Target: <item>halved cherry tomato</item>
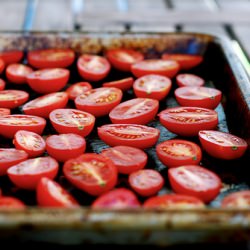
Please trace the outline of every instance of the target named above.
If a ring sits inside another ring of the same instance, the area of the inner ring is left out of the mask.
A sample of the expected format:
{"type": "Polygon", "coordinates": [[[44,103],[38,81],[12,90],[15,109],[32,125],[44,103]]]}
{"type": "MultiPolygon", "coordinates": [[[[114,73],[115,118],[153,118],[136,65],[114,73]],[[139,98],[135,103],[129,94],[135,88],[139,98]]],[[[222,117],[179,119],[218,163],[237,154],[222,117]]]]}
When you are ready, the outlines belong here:
{"type": "Polygon", "coordinates": [[[92,114],[97,117],[103,116],[106,115],[115,107],[121,102],[122,96],[122,92],[120,89],[111,87],[102,87],[100,88],[92,89],[83,93],[75,99],[75,104],[77,108],[77,109],[88,112],[92,114]]]}
{"type": "Polygon", "coordinates": [[[133,172],[144,168],[147,163],[148,158],[146,153],[140,149],[134,147],[124,146],[116,146],[112,148],[107,148],[102,151],[101,154],[110,159],[114,164],[117,168],[119,173],[125,174],[129,174],[133,172]]]}
{"type": "Polygon", "coordinates": [[[89,81],[98,81],[104,79],[108,74],[111,68],[109,61],[105,58],[101,56],[86,54],[84,54],[78,58],[77,63],[77,67],[78,71],[82,78],[83,78],[89,81]]]}
{"type": "Polygon", "coordinates": [[[213,88],[202,87],[198,87],[192,86],[194,87],[181,87],[176,89],[175,92],[175,96],[178,103],[182,106],[202,107],[203,108],[215,109],[221,101],[222,95],[221,91],[213,88]]]}
{"type": "Polygon", "coordinates": [[[0,52],[0,57],[5,63],[7,65],[14,63],[18,63],[22,59],[23,55],[23,51],[13,50],[9,51],[4,51],[0,52]]]}
{"type": "Polygon", "coordinates": [[[4,80],[2,79],[0,79],[0,91],[5,89],[6,84],[4,80]]]}
{"type": "Polygon", "coordinates": [[[199,132],[199,139],[204,150],[210,155],[216,158],[227,160],[230,160],[239,158],[243,156],[248,146],[247,142],[243,139],[234,135],[227,133],[217,131],[209,130],[203,130],[199,132]]]}
{"type": "Polygon", "coordinates": [[[85,82],[78,82],[80,83],[76,83],[72,85],[68,88],[66,90],[67,94],[68,93],[70,101],[71,100],[75,100],[76,97],[93,88],[92,87],[90,84],[91,83],[85,82]]]}
{"type": "Polygon", "coordinates": [[[131,77],[127,77],[129,78],[126,78],[119,80],[108,82],[102,84],[103,87],[115,87],[121,89],[123,91],[125,91],[131,88],[132,88],[134,81],[135,80],[131,77]]]}
{"type": "Polygon", "coordinates": [[[162,55],[162,59],[167,60],[174,60],[178,62],[182,70],[188,70],[198,65],[203,61],[203,57],[198,55],[184,54],[166,54],[166,53],[162,55]]]}
{"type": "Polygon", "coordinates": [[[123,71],[127,71],[128,73],[131,69],[132,64],[143,60],[144,59],[144,55],[141,53],[132,49],[129,49],[119,48],[117,49],[111,49],[106,52],[106,55],[112,66],[117,69],[123,71]]]}
{"type": "Polygon", "coordinates": [[[161,100],[166,97],[169,92],[171,88],[172,84],[171,80],[167,77],[159,75],[151,74],[139,78],[134,82],[133,87],[134,92],[137,97],[150,98],[158,100],[161,100]]]}
{"type": "Polygon", "coordinates": [[[160,191],[164,184],[164,180],[160,173],[155,170],[151,169],[142,169],[137,171],[130,174],[128,180],[131,187],[137,193],[142,196],[150,196],[155,194],[159,191],[160,191]]]}
{"type": "Polygon", "coordinates": [[[0,197],[0,210],[6,209],[7,210],[17,209],[18,210],[22,210],[26,208],[25,204],[20,200],[14,197],[4,196],[5,197],[0,197]]]}
{"type": "Polygon", "coordinates": [[[45,118],[48,118],[50,113],[51,112],[56,109],[63,108],[67,105],[68,99],[68,94],[65,92],[54,92],[56,93],[52,93],[45,95],[41,96],[28,102],[24,105],[22,109],[25,114],[30,115],[34,115],[45,118]]]}
{"type": "Polygon", "coordinates": [[[29,96],[29,95],[26,91],[16,90],[8,89],[10,90],[1,90],[0,93],[0,107],[3,108],[7,108],[12,109],[18,107],[23,104],[28,100],[29,96]]]}
{"type": "Polygon", "coordinates": [[[207,203],[211,201],[219,194],[222,183],[219,177],[213,172],[203,167],[192,165],[188,165],[186,166],[182,166],[174,168],[170,168],[168,171],[168,175],[171,187],[177,193],[194,196],[198,198],[207,203]]]}
{"type": "Polygon", "coordinates": [[[0,148],[0,176],[6,175],[7,173],[7,169],[27,159],[28,158],[28,154],[24,151],[23,150],[19,150],[12,148],[0,148]]]}
{"type": "Polygon", "coordinates": [[[57,174],[59,169],[59,165],[57,161],[54,159],[50,157],[36,157],[38,158],[30,159],[26,160],[18,164],[11,167],[7,170],[7,173],[11,181],[18,187],[24,189],[32,190],[36,189],[37,186],[42,177],[46,177],[50,179],[54,179],[57,174]]]}
{"type": "Polygon", "coordinates": [[[35,71],[27,76],[27,81],[29,85],[34,91],[38,93],[45,94],[60,91],[66,84],[69,78],[70,73],[69,70],[61,68],[53,68],[51,69],[44,69],[35,71]]]}
{"type": "Polygon", "coordinates": [[[132,124],[108,124],[102,126],[98,128],[98,135],[100,138],[102,140],[107,144],[111,146],[117,146],[121,145],[135,147],[143,149],[151,147],[156,144],[160,134],[160,132],[158,129],[142,125],[132,124]]]}
{"type": "Polygon", "coordinates": [[[203,202],[199,199],[195,197],[191,196],[176,194],[167,194],[165,195],[152,197],[145,201],[143,207],[148,208],[156,208],[163,209],[167,208],[176,209],[187,209],[204,208],[205,206],[203,202]]]}
{"type": "Polygon", "coordinates": [[[73,63],[75,58],[75,54],[73,50],[69,49],[47,49],[43,50],[29,51],[27,56],[28,62],[31,65],[36,68],[42,69],[43,68],[65,68],[69,66],[73,63]]]}
{"type": "Polygon", "coordinates": [[[127,124],[140,124],[144,125],[153,120],[158,111],[159,106],[159,102],[156,100],[148,98],[136,98],[123,102],[115,107],[109,114],[110,120],[111,118],[112,123],[127,124]]]}
{"type": "Polygon", "coordinates": [[[44,177],[43,176],[39,182],[36,189],[37,191],[36,196],[38,205],[42,207],[61,207],[66,208],[64,207],[70,208],[79,207],[78,203],[70,193],[69,193],[62,187],[56,182],[48,178],[44,177]]]}
{"type": "Polygon", "coordinates": [[[121,209],[132,208],[136,208],[140,207],[140,203],[138,199],[135,194],[131,191],[125,188],[118,188],[113,190],[112,190],[100,196],[92,203],[91,208],[98,209],[121,209]]]}
{"type": "Polygon", "coordinates": [[[0,134],[5,137],[9,138],[13,138],[15,134],[18,130],[27,130],[41,135],[46,125],[46,120],[40,117],[34,116],[24,115],[12,114],[14,115],[10,115],[0,116],[0,134]]]}
{"type": "Polygon", "coordinates": [[[11,110],[7,108],[0,108],[0,116],[9,115],[11,114],[11,110]]]}
{"type": "Polygon", "coordinates": [[[221,202],[221,207],[224,208],[233,208],[237,209],[241,208],[245,208],[249,209],[250,207],[250,190],[243,190],[245,191],[240,191],[233,193],[230,194],[224,197],[221,202]]]}
{"type": "Polygon", "coordinates": [[[187,73],[185,74],[178,74],[176,77],[176,82],[179,87],[192,86],[200,87],[204,85],[205,83],[204,79],[203,79],[200,77],[196,75],[192,74],[187,74],[187,73]]]}
{"type": "Polygon", "coordinates": [[[200,147],[196,144],[190,141],[184,140],[172,139],[174,140],[168,140],[161,143],[156,146],[156,152],[158,157],[163,164],[170,168],[170,167],[174,167],[186,165],[197,165],[200,163],[202,156],[202,152],[200,147]]]}
{"type": "Polygon", "coordinates": [[[175,107],[173,108],[169,108],[162,111],[159,115],[160,121],[169,131],[182,136],[196,136],[200,130],[209,129],[213,129],[217,126],[218,122],[218,115],[216,111],[208,109],[196,107],[175,107]]]}
{"type": "Polygon", "coordinates": [[[13,83],[19,84],[23,84],[27,82],[27,76],[34,71],[33,70],[33,69],[27,66],[22,64],[17,63],[15,64],[11,64],[7,66],[6,71],[6,76],[9,81],[13,83]]]}
{"type": "Polygon", "coordinates": [[[103,156],[93,153],[87,153],[89,154],[84,154],[76,158],[71,159],[65,162],[63,168],[63,172],[65,176],[73,185],[82,190],[92,195],[97,196],[107,192],[111,190],[117,183],[118,174],[117,169],[114,165],[111,160],[103,156]]]}
{"type": "Polygon", "coordinates": [[[0,74],[4,71],[5,67],[5,63],[3,59],[0,58],[0,74]]]}
{"type": "Polygon", "coordinates": [[[70,133],[66,134],[52,135],[46,138],[46,149],[49,155],[51,156],[60,162],[64,162],[72,158],[73,158],[77,157],[85,152],[86,146],[86,142],[84,138],[77,134],[70,133]]]}
{"type": "Polygon", "coordinates": [[[91,114],[79,110],[73,109],[56,109],[50,113],[49,118],[53,126],[57,132],[62,134],[65,133],[74,133],[80,135],[84,137],[88,135],[93,130],[95,122],[95,117],[91,114]]]}
{"type": "Polygon", "coordinates": [[[136,63],[131,66],[131,70],[133,74],[137,77],[139,77],[150,74],[157,74],[165,76],[171,78],[175,75],[176,75],[179,70],[180,66],[179,65],[176,61],[170,60],[152,59],[148,59],[136,63]]]}
{"type": "Polygon", "coordinates": [[[38,134],[36,133],[24,130],[18,130],[14,137],[13,144],[15,145],[16,149],[23,150],[30,156],[28,157],[36,157],[41,155],[44,153],[46,144],[45,143],[44,139],[38,134]]]}

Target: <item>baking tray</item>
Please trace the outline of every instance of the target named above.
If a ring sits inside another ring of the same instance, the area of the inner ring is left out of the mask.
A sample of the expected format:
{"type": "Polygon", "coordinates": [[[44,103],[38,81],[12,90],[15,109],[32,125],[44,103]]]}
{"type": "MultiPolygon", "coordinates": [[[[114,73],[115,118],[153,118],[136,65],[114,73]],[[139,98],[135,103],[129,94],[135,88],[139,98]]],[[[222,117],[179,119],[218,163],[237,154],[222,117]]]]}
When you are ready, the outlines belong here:
{"type": "MultiPolygon", "coordinates": [[[[34,206],[34,192],[14,190],[5,177],[0,177],[0,187],[4,187],[9,193],[23,199],[30,207],[23,211],[0,211],[0,240],[13,239],[17,242],[38,242],[62,244],[84,244],[82,243],[173,245],[186,243],[227,242],[250,241],[250,209],[220,209],[220,201],[226,194],[239,190],[249,189],[250,185],[249,163],[250,159],[249,149],[242,159],[228,162],[213,159],[204,153],[202,164],[215,171],[221,176],[224,185],[219,196],[204,209],[181,210],[177,209],[158,209],[150,210],[140,209],[116,211],[112,210],[93,211],[87,206],[91,203],[91,198],[70,186],[60,174],[56,179],[80,200],[82,207],[75,209],[42,209],[34,206]]],[[[223,91],[223,99],[217,110],[219,114],[219,121],[218,130],[223,131],[228,131],[245,139],[250,145],[250,81],[239,60],[234,53],[229,41],[221,38],[203,34],[183,33],[78,33],[57,32],[43,33],[35,32],[31,33],[4,32],[0,33],[0,51],[16,49],[23,50],[26,54],[27,50],[47,48],[72,48],[78,55],[82,53],[94,53],[101,54],[108,48],[120,47],[133,48],[141,51],[149,58],[157,58],[164,52],[199,54],[204,56],[204,63],[189,71],[204,77],[207,86],[213,86],[223,91]]],[[[95,131],[87,139],[87,152],[97,152],[107,146],[97,138],[95,131]]],[[[166,168],[157,160],[154,149],[147,149],[150,167],[159,170],[166,177],[166,168]]],[[[163,128],[156,119],[148,125],[159,128],[162,132],[159,142],[176,136],[163,128]]],[[[172,91],[167,99],[161,102],[160,109],[176,105],[172,91]]],[[[120,79],[130,74],[113,71],[105,80],[120,79]]],[[[70,68],[71,72],[70,84],[81,80],[74,68],[75,64],[70,68]]],[[[109,122],[107,118],[97,119],[96,127],[109,122]]],[[[32,98],[36,96],[27,86],[19,86],[19,88],[29,91],[32,98]]],[[[133,95],[132,90],[124,94],[124,99],[129,98],[133,95]]],[[[167,183],[162,193],[171,191],[167,183]]],[[[1,137],[1,145],[8,146],[9,141],[5,142],[1,137]]],[[[121,177],[120,186],[126,185],[126,181],[121,177]]],[[[54,133],[50,126],[45,132],[54,133]]],[[[21,112],[21,107],[13,111],[17,113],[21,112]]]]}

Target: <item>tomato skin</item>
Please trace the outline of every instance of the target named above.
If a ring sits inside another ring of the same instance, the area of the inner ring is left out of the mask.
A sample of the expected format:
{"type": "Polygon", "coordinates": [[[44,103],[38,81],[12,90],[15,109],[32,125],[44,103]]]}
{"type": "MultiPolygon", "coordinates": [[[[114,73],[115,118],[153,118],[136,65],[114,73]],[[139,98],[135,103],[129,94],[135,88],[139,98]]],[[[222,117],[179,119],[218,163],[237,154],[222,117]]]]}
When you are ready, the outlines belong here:
{"type": "Polygon", "coordinates": [[[98,196],[109,191],[114,188],[117,183],[118,175],[117,169],[114,165],[111,160],[101,155],[98,155],[94,153],[88,153],[80,156],[76,158],[71,159],[65,162],[63,166],[63,172],[68,181],[78,188],[94,196],[98,196]]]}
{"type": "Polygon", "coordinates": [[[69,134],[52,135],[46,138],[46,149],[49,155],[54,158],[60,162],[64,162],[72,158],[75,158],[79,156],[85,152],[86,146],[86,142],[84,138],[78,134],[68,133],[69,134]]]}
{"type": "Polygon", "coordinates": [[[90,134],[94,127],[95,122],[95,118],[92,114],[78,110],[74,109],[56,109],[50,113],[49,118],[52,125],[58,133],[62,134],[67,133],[74,133],[84,137],[90,134]],[[73,123],[69,123],[68,119],[71,118],[73,123]],[[58,118],[63,119],[64,119],[64,122],[59,120],[58,118]]]}
{"type": "Polygon", "coordinates": [[[140,149],[132,147],[124,146],[116,146],[112,148],[107,148],[102,151],[101,154],[102,155],[110,159],[114,164],[117,168],[119,173],[126,174],[134,173],[133,172],[144,168],[147,163],[148,158],[146,153],[140,149]]]}
{"type": "Polygon", "coordinates": [[[179,87],[184,87],[189,86],[189,87],[193,86],[199,87],[203,86],[205,83],[204,79],[196,75],[192,74],[184,73],[186,74],[178,74],[176,77],[176,82],[179,87]]]}
{"type": "Polygon", "coordinates": [[[6,71],[6,76],[9,81],[13,83],[19,84],[23,84],[27,82],[27,81],[26,77],[31,73],[33,72],[33,69],[28,66],[21,64],[17,64],[11,64],[7,66],[6,71]]]}
{"type": "Polygon", "coordinates": [[[136,196],[133,192],[128,189],[124,188],[117,188],[101,195],[92,203],[91,208],[96,209],[121,209],[132,208],[136,208],[140,207],[140,203],[136,196]]]}
{"type": "Polygon", "coordinates": [[[249,209],[250,205],[250,191],[248,190],[243,190],[245,191],[241,191],[235,192],[225,196],[222,200],[221,203],[221,207],[224,208],[245,209],[243,208],[249,209]]]}
{"type": "Polygon", "coordinates": [[[185,165],[187,166],[182,166],[174,168],[170,168],[168,171],[168,175],[171,186],[174,192],[186,195],[194,196],[198,198],[207,203],[211,201],[219,194],[222,183],[219,177],[213,172],[203,167],[198,166],[194,165],[185,165]]]}
{"type": "Polygon", "coordinates": [[[36,157],[38,158],[29,159],[22,162],[9,168],[7,171],[8,176],[13,183],[18,187],[24,189],[31,190],[35,190],[38,184],[42,177],[46,177],[50,179],[54,179],[55,178],[57,174],[59,169],[59,165],[57,161],[51,157],[36,157]]]}
{"type": "Polygon", "coordinates": [[[71,100],[75,100],[75,98],[79,95],[83,94],[84,92],[89,90],[92,89],[92,85],[91,87],[90,83],[86,82],[80,82],[76,83],[72,85],[68,88],[66,90],[67,94],[68,93],[70,101],[71,100]]]}
{"type": "Polygon", "coordinates": [[[158,129],[142,125],[132,124],[108,124],[100,127],[98,127],[98,135],[100,139],[110,146],[119,146],[119,145],[135,147],[138,148],[143,149],[151,147],[156,144],[160,134],[160,132],[158,129]],[[133,136],[133,132],[134,130],[134,134],[133,136]]]}
{"type": "Polygon", "coordinates": [[[56,93],[52,93],[41,96],[26,103],[22,108],[24,114],[29,115],[33,115],[45,118],[49,118],[49,115],[53,110],[63,108],[67,105],[68,101],[68,94],[65,92],[54,92],[56,93]]]}
{"type": "Polygon", "coordinates": [[[0,91],[5,89],[6,83],[3,79],[0,79],[0,91]]]}
{"type": "Polygon", "coordinates": [[[5,67],[5,63],[0,57],[0,74],[4,71],[5,67]]]}
{"type": "Polygon", "coordinates": [[[213,129],[217,126],[218,122],[218,115],[216,111],[208,109],[196,107],[175,107],[173,108],[169,108],[162,111],[159,115],[161,124],[165,127],[171,132],[183,136],[197,136],[199,131],[207,129],[213,129]]]}
{"type": "Polygon", "coordinates": [[[98,88],[87,91],[79,96],[75,98],[75,104],[77,108],[77,109],[90,113],[96,117],[104,116],[108,114],[115,107],[121,102],[122,96],[123,95],[121,90],[117,88],[109,87],[111,88],[105,87],[100,87],[102,88],[98,88]]]}
{"type": "Polygon", "coordinates": [[[5,137],[9,138],[13,138],[15,134],[18,130],[25,130],[33,132],[41,135],[46,125],[46,120],[40,117],[27,115],[23,115],[13,114],[14,115],[10,115],[0,116],[0,134],[5,137]]]}
{"type": "Polygon", "coordinates": [[[11,210],[13,209],[18,210],[22,210],[26,208],[25,204],[20,200],[14,197],[4,196],[5,197],[0,197],[0,210],[11,210]]]}
{"type": "Polygon", "coordinates": [[[243,139],[231,134],[212,130],[201,130],[203,131],[199,131],[199,139],[201,143],[203,149],[210,155],[216,158],[222,159],[225,160],[231,160],[236,159],[242,157],[247,149],[248,145],[246,141],[243,139]]]}
{"type": "Polygon", "coordinates": [[[131,187],[135,192],[142,196],[149,196],[154,195],[159,191],[160,191],[164,184],[164,180],[160,173],[155,170],[151,169],[144,169],[133,172],[129,175],[129,179],[128,180],[131,187]]]}
{"type": "Polygon", "coordinates": [[[8,51],[0,52],[0,57],[5,63],[7,65],[14,63],[18,63],[23,57],[23,51],[13,50],[12,51],[8,51]]]}
{"type": "Polygon", "coordinates": [[[17,164],[21,162],[26,160],[28,158],[28,154],[24,151],[22,150],[18,150],[14,148],[0,148],[0,176],[6,175],[7,173],[8,168],[17,164]]]}
{"type": "Polygon", "coordinates": [[[28,62],[31,65],[36,68],[42,69],[45,68],[65,68],[69,66],[73,63],[75,58],[75,54],[73,50],[69,49],[47,49],[43,50],[39,50],[29,51],[27,56],[28,62]]]}
{"type": "Polygon", "coordinates": [[[78,58],[77,63],[77,68],[80,75],[80,76],[88,81],[99,81],[103,79],[109,74],[111,67],[109,61],[105,58],[101,56],[86,54],[84,54],[78,58]]]}
{"type": "Polygon", "coordinates": [[[6,108],[13,109],[18,107],[23,104],[28,100],[29,96],[29,95],[26,91],[18,90],[14,90],[10,89],[8,90],[4,90],[0,91],[0,107],[2,108],[6,108]]]}
{"type": "Polygon", "coordinates": [[[121,124],[139,124],[144,125],[148,123],[153,120],[157,113],[159,108],[159,102],[156,100],[148,98],[135,98],[121,103],[111,110],[110,114],[109,112],[109,117],[112,123],[121,124]]]}
{"type": "Polygon", "coordinates": [[[190,141],[184,140],[174,139],[172,140],[168,140],[161,143],[156,146],[156,153],[161,162],[169,168],[174,167],[186,165],[197,165],[200,163],[202,156],[202,152],[200,147],[196,144],[190,141]]]}
{"type": "Polygon", "coordinates": [[[120,79],[122,80],[117,80],[109,82],[103,83],[102,86],[105,87],[115,87],[121,89],[122,91],[126,91],[130,89],[131,88],[132,88],[134,81],[135,80],[131,77],[127,77],[129,78],[120,79]]]}
{"type": "Polygon", "coordinates": [[[11,114],[11,110],[7,108],[0,108],[0,116],[9,115],[11,114]]]}
{"type": "Polygon", "coordinates": [[[68,208],[72,208],[79,207],[78,203],[70,193],[69,193],[62,187],[56,182],[48,178],[44,177],[39,181],[39,182],[36,189],[37,193],[36,192],[37,202],[40,207],[49,207],[68,208]]]}

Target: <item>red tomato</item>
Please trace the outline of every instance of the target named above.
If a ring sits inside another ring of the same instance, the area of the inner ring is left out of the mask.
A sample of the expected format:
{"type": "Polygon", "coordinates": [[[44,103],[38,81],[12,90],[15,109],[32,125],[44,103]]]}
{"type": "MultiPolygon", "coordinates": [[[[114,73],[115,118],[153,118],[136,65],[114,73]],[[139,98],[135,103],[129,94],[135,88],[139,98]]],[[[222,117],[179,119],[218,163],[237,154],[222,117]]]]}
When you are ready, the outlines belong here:
{"type": "Polygon", "coordinates": [[[179,87],[193,86],[194,88],[194,86],[199,87],[204,85],[205,83],[204,79],[203,79],[200,77],[193,74],[189,74],[185,73],[187,74],[178,74],[176,77],[176,82],[179,87]]]}
{"type": "Polygon", "coordinates": [[[143,207],[148,208],[156,208],[163,209],[167,208],[176,209],[187,209],[204,208],[205,206],[203,202],[199,199],[195,197],[191,196],[175,194],[167,194],[165,195],[152,197],[145,201],[143,207]]]}
{"type": "Polygon", "coordinates": [[[221,91],[213,88],[201,87],[181,87],[175,90],[175,96],[178,103],[182,106],[203,107],[201,108],[215,109],[221,101],[222,95],[221,91]]]}
{"type": "Polygon", "coordinates": [[[131,191],[125,188],[119,188],[112,190],[104,194],[103,194],[96,199],[91,206],[91,208],[98,209],[121,209],[132,208],[136,208],[140,207],[140,203],[135,194],[131,191]]]}
{"type": "Polygon", "coordinates": [[[168,140],[161,143],[157,145],[156,150],[157,155],[161,162],[169,168],[174,167],[186,165],[197,165],[200,163],[202,156],[202,152],[199,146],[191,141],[174,139],[172,140],[168,140]]]}
{"type": "Polygon", "coordinates": [[[23,52],[21,51],[15,50],[11,50],[13,51],[8,51],[0,52],[0,57],[5,63],[7,65],[14,63],[18,63],[20,60],[21,62],[21,60],[23,56],[23,52]]]}
{"type": "Polygon", "coordinates": [[[110,64],[107,59],[101,56],[85,54],[78,58],[77,64],[77,68],[79,73],[81,77],[89,81],[98,81],[104,79],[108,74],[111,68],[110,64]]]}
{"type": "Polygon", "coordinates": [[[114,188],[117,183],[118,174],[117,169],[114,165],[111,160],[103,156],[92,153],[84,154],[76,158],[66,161],[63,167],[63,172],[66,177],[73,185],[82,190],[92,195],[97,196],[107,192],[114,188]]]}
{"type": "Polygon", "coordinates": [[[11,114],[11,110],[7,108],[0,108],[0,116],[9,115],[11,114]]]}
{"type": "Polygon", "coordinates": [[[60,162],[64,162],[72,158],[73,158],[77,157],[85,152],[86,146],[86,142],[84,138],[77,134],[69,133],[67,134],[53,135],[49,136],[46,140],[46,149],[49,155],[51,156],[60,162]]]}
{"type": "Polygon", "coordinates": [[[5,62],[3,61],[4,60],[0,58],[0,74],[4,71],[5,67],[5,62]]]}
{"type": "Polygon", "coordinates": [[[41,135],[46,125],[46,120],[40,117],[35,116],[23,115],[13,114],[15,115],[12,115],[0,116],[0,134],[5,137],[9,138],[13,138],[15,134],[18,130],[27,130],[41,135]]]}
{"type": "Polygon", "coordinates": [[[6,84],[4,80],[2,79],[0,79],[0,91],[5,89],[6,84]]]}
{"type": "Polygon", "coordinates": [[[227,160],[230,160],[239,158],[244,155],[245,151],[246,151],[248,146],[247,142],[243,139],[231,134],[217,131],[209,130],[203,130],[199,132],[199,139],[204,150],[210,155],[216,158],[227,160]]]}
{"type": "Polygon", "coordinates": [[[29,95],[26,91],[16,90],[1,90],[0,93],[0,107],[3,108],[7,108],[11,109],[16,108],[23,104],[28,100],[29,96],[29,95]]]}
{"type": "Polygon", "coordinates": [[[14,137],[13,144],[15,145],[16,149],[23,150],[30,156],[28,157],[35,157],[39,156],[43,154],[45,150],[45,142],[44,140],[39,134],[32,132],[24,130],[18,130],[14,137]]]}
{"type": "Polygon", "coordinates": [[[13,197],[9,197],[5,196],[6,197],[0,197],[0,210],[10,210],[14,209],[21,210],[25,209],[26,206],[25,205],[22,201],[18,199],[13,197]]]}
{"type": "Polygon", "coordinates": [[[106,55],[112,66],[117,69],[123,71],[129,72],[131,69],[132,64],[143,60],[144,59],[144,55],[141,53],[132,49],[129,49],[120,48],[116,49],[111,49],[107,51],[106,55]]]}
{"type": "Polygon", "coordinates": [[[112,123],[133,124],[141,124],[143,125],[148,123],[153,120],[158,111],[159,106],[159,102],[156,100],[148,98],[136,98],[123,102],[115,107],[109,114],[110,119],[112,123]]]}
{"type": "Polygon", "coordinates": [[[87,91],[79,96],[75,98],[75,104],[77,108],[77,109],[88,112],[95,116],[96,117],[98,117],[106,115],[115,107],[121,102],[122,96],[122,92],[120,89],[116,88],[100,87],[102,88],[98,88],[87,91]]]}
{"type": "Polygon", "coordinates": [[[38,93],[45,94],[59,91],[60,90],[65,86],[68,81],[70,73],[69,70],[60,68],[54,68],[52,69],[44,69],[35,71],[27,76],[27,81],[31,89],[38,93]]]}
{"type": "Polygon", "coordinates": [[[192,165],[188,165],[186,166],[182,166],[174,168],[170,168],[168,171],[168,175],[171,186],[174,192],[186,195],[194,196],[198,198],[207,203],[211,201],[219,194],[222,183],[220,179],[216,174],[209,170],[203,167],[192,165]]]}
{"type": "Polygon", "coordinates": [[[137,193],[142,196],[150,196],[155,194],[159,191],[160,191],[164,184],[164,180],[160,173],[155,170],[151,169],[143,169],[137,171],[130,174],[128,180],[131,187],[137,193]]]}
{"type": "Polygon", "coordinates": [[[75,100],[76,97],[93,88],[92,87],[88,82],[78,82],[80,83],[76,83],[72,85],[68,88],[66,90],[67,94],[68,93],[70,101],[71,100],[75,100]]]}
{"type": "Polygon", "coordinates": [[[175,75],[176,75],[179,70],[179,65],[176,61],[170,60],[152,59],[148,59],[137,63],[133,64],[131,68],[132,73],[137,77],[141,77],[145,75],[152,74],[157,74],[171,78],[175,75]]]}
{"type": "Polygon", "coordinates": [[[27,159],[28,158],[28,154],[24,151],[23,150],[19,150],[12,148],[0,148],[0,176],[6,175],[7,173],[7,169],[27,159]]]}
{"type": "Polygon", "coordinates": [[[100,138],[102,140],[107,144],[111,146],[120,146],[118,145],[130,146],[143,149],[151,147],[156,144],[160,134],[160,132],[158,129],[142,125],[132,124],[108,124],[102,126],[98,128],[98,135],[100,138]]]}
{"type": "Polygon", "coordinates": [[[178,62],[182,70],[188,70],[198,65],[203,61],[203,57],[198,55],[184,54],[163,54],[162,57],[162,59],[167,60],[174,60],[178,62]]]}
{"type": "Polygon", "coordinates": [[[69,193],[62,187],[56,182],[48,178],[44,177],[42,177],[37,186],[37,194],[36,192],[37,201],[38,205],[42,207],[49,207],[68,208],[79,207],[78,203],[70,193],[69,193]]]}
{"type": "Polygon", "coordinates": [[[245,190],[243,191],[239,191],[234,193],[228,194],[230,195],[225,196],[221,202],[221,207],[224,208],[229,208],[242,209],[244,208],[249,209],[250,207],[250,190],[245,190]]]}
{"type": "Polygon", "coordinates": [[[23,189],[32,190],[36,189],[37,186],[42,177],[46,177],[51,179],[55,178],[57,174],[59,169],[59,165],[57,161],[54,159],[50,157],[36,157],[38,158],[30,159],[26,160],[20,163],[9,168],[7,171],[8,176],[13,183],[18,187],[23,189]]]}
{"type": "Polygon", "coordinates": [[[53,126],[57,132],[61,134],[66,133],[74,133],[80,135],[84,137],[90,134],[94,127],[95,121],[95,117],[91,114],[79,110],[73,109],[56,109],[50,113],[49,118],[53,126]]]}
{"type": "Polygon", "coordinates": [[[112,148],[109,148],[105,149],[100,153],[111,160],[117,168],[119,173],[125,174],[129,174],[133,172],[144,168],[147,163],[148,158],[146,153],[140,149],[134,147],[124,146],[116,146],[112,148]]]}
{"type": "Polygon", "coordinates": [[[47,49],[43,50],[30,51],[29,50],[27,59],[29,64],[36,68],[42,69],[43,68],[65,68],[69,66],[74,62],[75,56],[74,51],[70,49],[47,49]]]}
{"type": "Polygon", "coordinates": [[[129,78],[126,78],[119,80],[108,82],[102,84],[103,87],[115,87],[122,90],[122,91],[126,91],[130,89],[131,88],[132,88],[134,81],[135,80],[131,77],[127,77],[129,78]]]}
{"type": "Polygon", "coordinates": [[[171,88],[172,84],[171,80],[168,77],[152,74],[138,78],[134,83],[133,88],[134,92],[137,97],[150,98],[158,100],[161,100],[165,98],[168,94],[171,88]]]}
{"type": "Polygon", "coordinates": [[[68,94],[65,92],[54,92],[56,93],[52,93],[45,95],[41,96],[28,102],[24,105],[22,109],[25,114],[30,115],[34,115],[45,118],[48,118],[50,113],[54,110],[59,108],[63,108],[67,105],[68,101],[68,94]]]}
{"type": "Polygon", "coordinates": [[[218,122],[218,115],[216,111],[208,109],[196,107],[173,107],[175,108],[164,109],[159,115],[161,123],[170,131],[178,135],[185,136],[197,136],[199,131],[205,129],[213,129],[217,126],[218,122]]]}
{"type": "Polygon", "coordinates": [[[6,71],[6,76],[9,81],[13,83],[19,84],[23,84],[27,82],[27,79],[26,79],[29,74],[33,72],[32,68],[29,67],[25,65],[17,63],[13,64],[11,64],[7,66],[6,71]]]}

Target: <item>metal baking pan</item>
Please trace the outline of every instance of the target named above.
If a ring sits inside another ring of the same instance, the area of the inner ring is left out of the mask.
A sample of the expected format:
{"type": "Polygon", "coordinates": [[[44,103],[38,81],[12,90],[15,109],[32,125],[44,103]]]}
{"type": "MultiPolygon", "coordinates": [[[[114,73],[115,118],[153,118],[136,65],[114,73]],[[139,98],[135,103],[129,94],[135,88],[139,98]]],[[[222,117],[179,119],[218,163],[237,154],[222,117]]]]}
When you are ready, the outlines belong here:
{"type": "MultiPolygon", "coordinates": [[[[204,153],[202,164],[212,169],[220,175],[224,185],[219,196],[204,209],[188,210],[173,209],[163,210],[145,210],[141,209],[117,211],[107,210],[93,211],[88,206],[92,200],[69,185],[62,176],[58,176],[58,181],[69,189],[80,201],[82,207],[78,209],[42,209],[35,206],[35,195],[31,192],[14,190],[5,177],[0,177],[0,187],[8,189],[9,193],[23,199],[30,207],[24,211],[0,211],[0,238],[24,242],[28,241],[63,244],[103,243],[112,244],[135,244],[170,245],[188,243],[221,242],[248,241],[250,237],[250,210],[228,209],[220,209],[220,200],[227,194],[238,190],[249,189],[250,185],[249,163],[250,159],[250,150],[239,160],[225,162],[213,159],[204,153]]],[[[147,58],[159,57],[162,52],[174,52],[204,55],[204,62],[189,72],[197,74],[205,78],[206,85],[215,87],[223,91],[223,99],[217,110],[219,114],[219,121],[218,130],[227,131],[244,138],[250,145],[250,81],[239,60],[234,53],[229,41],[216,37],[202,34],[182,33],[72,33],[38,33],[18,33],[2,32],[0,36],[0,51],[15,49],[26,51],[33,49],[71,47],[77,54],[86,53],[95,53],[102,54],[106,48],[120,47],[133,48],[144,52],[147,58]]],[[[87,139],[89,152],[99,152],[106,145],[98,139],[94,131],[87,139]]],[[[148,149],[149,163],[151,168],[156,168],[166,176],[166,168],[156,158],[154,149],[148,149]]],[[[162,132],[159,142],[175,136],[160,126],[157,120],[148,125],[157,126],[162,132]]],[[[161,109],[176,105],[172,92],[169,97],[161,103],[161,109]]],[[[70,66],[71,74],[70,83],[79,82],[80,78],[74,68],[70,66]]],[[[113,71],[106,80],[119,79],[128,74],[113,71]]],[[[97,126],[108,122],[108,117],[97,121],[97,126]]],[[[171,192],[168,183],[162,192],[171,192]]],[[[129,91],[125,94],[125,98],[129,98],[133,93],[129,91]]],[[[19,88],[25,88],[34,97],[34,94],[25,86],[19,88]]],[[[120,185],[126,185],[122,178],[120,185]]],[[[14,111],[21,112],[21,108],[14,111]]],[[[6,144],[2,139],[1,144],[6,144]]]]}

